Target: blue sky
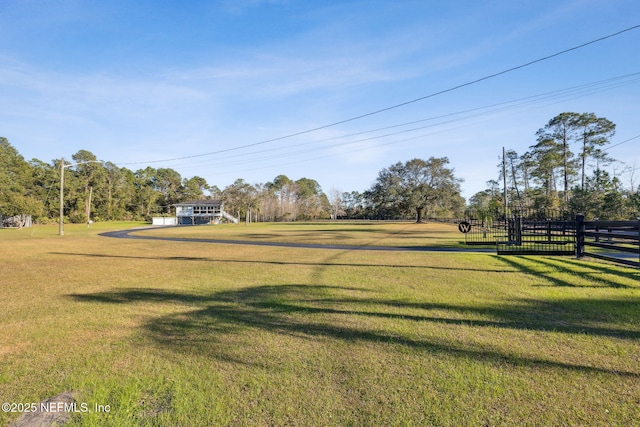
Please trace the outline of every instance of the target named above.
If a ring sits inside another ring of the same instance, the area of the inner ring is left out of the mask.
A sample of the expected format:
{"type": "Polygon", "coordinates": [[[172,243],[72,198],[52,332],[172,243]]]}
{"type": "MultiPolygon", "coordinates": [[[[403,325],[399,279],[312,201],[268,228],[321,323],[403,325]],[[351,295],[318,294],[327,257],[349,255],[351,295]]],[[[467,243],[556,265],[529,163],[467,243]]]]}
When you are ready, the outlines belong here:
{"type": "MultiPolygon", "coordinates": [[[[330,127],[325,126],[443,91],[547,56],[640,24],[640,4],[636,0],[516,1],[327,1],[314,0],[158,1],[4,0],[0,2],[0,132],[24,157],[50,161],[85,149],[102,159],[134,170],[148,166],[173,168],[186,178],[198,175],[222,189],[240,177],[251,183],[266,183],[283,173],[293,180],[305,177],[317,180],[325,190],[362,191],[370,187],[380,170],[400,160],[447,156],[462,184],[465,198],[485,188],[486,180],[495,179],[503,146],[523,154],[535,141],[535,132],[561,111],[592,112],[618,125],[612,145],[640,135],[640,34],[640,28],[508,73],[397,108],[330,127]]],[[[608,154],[624,162],[609,167],[627,186],[640,184],[640,168],[633,174],[623,169],[640,167],[640,137],[612,148],[608,154]]]]}

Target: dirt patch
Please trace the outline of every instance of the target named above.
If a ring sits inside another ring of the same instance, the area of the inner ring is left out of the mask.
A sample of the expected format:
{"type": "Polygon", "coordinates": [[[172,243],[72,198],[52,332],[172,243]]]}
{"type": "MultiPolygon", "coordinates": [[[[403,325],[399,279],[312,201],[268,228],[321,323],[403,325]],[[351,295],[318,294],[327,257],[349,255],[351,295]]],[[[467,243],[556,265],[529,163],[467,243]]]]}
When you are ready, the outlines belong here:
{"type": "Polygon", "coordinates": [[[17,420],[9,424],[9,427],[47,427],[60,426],[66,423],[72,414],[77,408],[77,403],[73,396],[72,392],[67,391],[39,403],[35,411],[23,413],[17,420]]]}

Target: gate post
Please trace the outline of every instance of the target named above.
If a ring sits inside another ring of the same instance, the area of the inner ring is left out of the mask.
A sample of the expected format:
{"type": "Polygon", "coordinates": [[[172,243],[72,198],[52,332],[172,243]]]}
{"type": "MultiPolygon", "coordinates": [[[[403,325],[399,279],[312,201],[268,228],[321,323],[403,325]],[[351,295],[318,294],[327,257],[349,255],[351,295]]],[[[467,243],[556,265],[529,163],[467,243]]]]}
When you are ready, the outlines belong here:
{"type": "Polygon", "coordinates": [[[576,258],[580,259],[580,258],[584,257],[585,251],[585,234],[584,236],[585,231],[584,218],[585,218],[583,214],[577,214],[576,217],[576,226],[575,224],[576,230],[575,229],[576,237],[576,258]]]}

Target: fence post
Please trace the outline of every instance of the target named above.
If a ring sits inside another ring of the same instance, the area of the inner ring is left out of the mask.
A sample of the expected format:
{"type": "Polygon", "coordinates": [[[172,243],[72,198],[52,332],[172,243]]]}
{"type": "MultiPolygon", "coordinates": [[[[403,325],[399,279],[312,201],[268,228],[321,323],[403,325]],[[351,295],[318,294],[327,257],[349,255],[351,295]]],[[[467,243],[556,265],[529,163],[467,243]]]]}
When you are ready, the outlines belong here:
{"type": "Polygon", "coordinates": [[[584,218],[585,218],[583,214],[577,214],[576,217],[576,258],[580,258],[584,257],[585,249],[585,234],[584,236],[585,231],[584,218]]]}

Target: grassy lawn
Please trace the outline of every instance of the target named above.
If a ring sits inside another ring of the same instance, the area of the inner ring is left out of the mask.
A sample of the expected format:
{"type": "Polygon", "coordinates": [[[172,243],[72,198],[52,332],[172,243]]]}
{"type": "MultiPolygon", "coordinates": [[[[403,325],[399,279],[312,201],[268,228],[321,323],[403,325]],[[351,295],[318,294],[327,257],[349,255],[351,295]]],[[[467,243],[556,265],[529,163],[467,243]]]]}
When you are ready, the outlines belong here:
{"type": "Polygon", "coordinates": [[[339,223],[321,222],[317,223],[253,223],[249,225],[232,225],[185,227],[179,227],[137,232],[138,235],[239,240],[247,240],[261,242],[278,242],[312,244],[334,244],[356,246],[386,246],[409,247],[437,246],[444,247],[464,247],[464,235],[457,231],[455,226],[447,224],[428,224],[365,222],[339,223]]]}
{"type": "MultiPolygon", "coordinates": [[[[97,232],[130,227],[135,224],[95,224],[91,227],[67,225],[61,238],[55,226],[18,230],[0,230],[0,314],[0,401],[32,403],[69,391],[90,410],[73,414],[68,425],[124,426],[269,425],[334,426],[403,425],[463,426],[516,425],[631,426],[640,419],[640,270],[558,257],[503,257],[479,253],[433,253],[310,249],[103,238],[97,232]],[[109,412],[95,412],[95,405],[109,405],[109,412]]],[[[450,225],[391,224],[269,224],[169,229],[140,232],[145,234],[228,239],[387,246],[459,245],[462,236],[450,225]]],[[[0,412],[2,426],[20,414],[0,412]]]]}

